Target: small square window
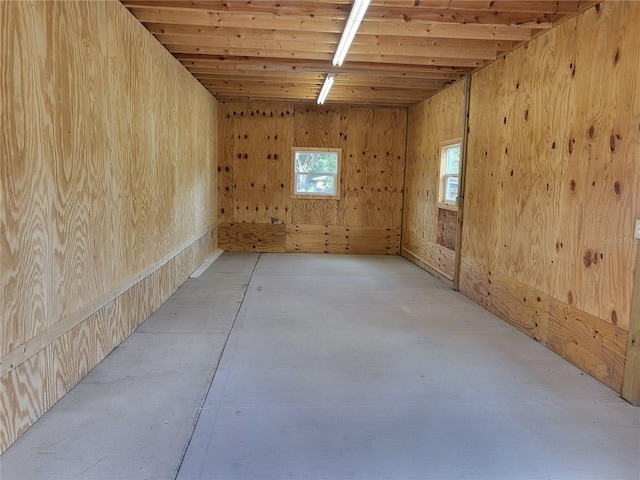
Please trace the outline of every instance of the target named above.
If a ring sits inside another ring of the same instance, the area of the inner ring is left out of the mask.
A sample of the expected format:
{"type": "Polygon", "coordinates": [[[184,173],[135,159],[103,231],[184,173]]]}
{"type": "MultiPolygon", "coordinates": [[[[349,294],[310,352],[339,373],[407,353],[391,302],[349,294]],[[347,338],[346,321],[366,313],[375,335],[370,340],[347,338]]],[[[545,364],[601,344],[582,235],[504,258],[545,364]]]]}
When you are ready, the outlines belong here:
{"type": "Polygon", "coordinates": [[[441,150],[440,184],[439,193],[439,203],[444,207],[452,209],[457,209],[457,200],[459,188],[460,162],[461,145],[459,140],[442,143],[441,150]]]}
{"type": "Polygon", "coordinates": [[[340,195],[340,189],[339,178],[341,149],[307,148],[293,148],[293,196],[309,198],[329,198],[338,199],[340,195]]]}

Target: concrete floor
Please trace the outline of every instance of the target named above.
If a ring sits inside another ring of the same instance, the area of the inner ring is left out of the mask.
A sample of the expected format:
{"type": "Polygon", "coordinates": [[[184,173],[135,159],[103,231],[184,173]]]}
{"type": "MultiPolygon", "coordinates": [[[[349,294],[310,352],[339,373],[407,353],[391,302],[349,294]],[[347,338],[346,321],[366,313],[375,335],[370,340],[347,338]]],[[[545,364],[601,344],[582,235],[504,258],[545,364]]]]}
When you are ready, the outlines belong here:
{"type": "Polygon", "coordinates": [[[496,479],[640,479],[640,411],[621,400],[616,393],[400,257],[225,253],[201,278],[187,281],[157,312],[0,458],[1,480],[50,478],[119,479],[274,479],[496,479]],[[207,391],[223,347],[224,351],[208,395],[207,391]]]}

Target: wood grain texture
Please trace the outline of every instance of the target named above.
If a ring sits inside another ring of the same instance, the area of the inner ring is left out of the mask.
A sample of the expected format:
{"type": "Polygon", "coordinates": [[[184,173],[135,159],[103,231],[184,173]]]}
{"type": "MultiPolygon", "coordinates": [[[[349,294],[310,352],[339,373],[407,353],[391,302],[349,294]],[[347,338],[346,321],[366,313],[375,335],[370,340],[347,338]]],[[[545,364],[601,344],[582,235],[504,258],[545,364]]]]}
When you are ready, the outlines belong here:
{"type": "Polygon", "coordinates": [[[1,28],[0,73],[2,140],[2,158],[0,162],[1,205],[0,224],[2,248],[0,261],[1,289],[4,297],[0,309],[3,333],[0,339],[0,355],[19,346],[24,340],[45,330],[52,323],[55,316],[52,285],[54,272],[51,210],[54,201],[52,165],[53,149],[51,128],[32,131],[34,125],[52,125],[55,114],[51,90],[43,87],[47,67],[46,62],[49,52],[41,50],[38,45],[47,42],[46,30],[38,28],[46,21],[47,12],[43,5],[36,6],[13,2],[1,2],[0,9],[1,28]],[[14,59],[14,52],[22,53],[14,59]]]}
{"type": "Polygon", "coordinates": [[[435,267],[439,270],[443,272],[447,277],[452,279],[454,275],[455,265],[455,251],[441,245],[437,244],[435,246],[435,267]]]}
{"type": "Polygon", "coordinates": [[[286,252],[312,253],[398,255],[400,246],[400,227],[375,227],[316,225],[300,225],[292,224],[286,227],[286,252]]]}
{"type": "Polygon", "coordinates": [[[343,193],[344,225],[357,226],[400,226],[402,221],[403,181],[404,169],[405,136],[407,116],[405,110],[393,109],[378,109],[350,108],[347,129],[347,144],[343,152],[343,193]]]}
{"type": "Polygon", "coordinates": [[[143,321],[215,248],[217,139],[217,101],[134,19],[118,1],[88,2],[0,2],[0,120],[2,124],[0,174],[0,315],[0,352],[3,388],[3,432],[0,451],[5,449],[54,402],[143,321]]]}
{"type": "MultiPolygon", "coordinates": [[[[225,158],[219,168],[220,194],[219,204],[221,232],[226,238],[219,243],[222,249],[241,250],[259,248],[262,228],[254,225],[282,224],[307,226],[378,227],[383,229],[401,227],[406,116],[402,109],[375,109],[297,104],[234,103],[230,101],[220,109],[220,142],[232,137],[232,147],[223,147],[225,158]],[[340,199],[316,199],[290,197],[291,147],[342,148],[340,171],[340,199]],[[242,233],[230,235],[230,223],[243,226],[233,227],[242,233]],[[230,242],[232,238],[238,240],[238,246],[230,242]]],[[[357,246],[353,237],[348,248],[352,251],[369,250],[366,238],[361,238],[362,245],[357,246]]],[[[314,231],[305,231],[305,239],[314,231]]],[[[317,244],[322,245],[323,239],[318,237],[317,244]]],[[[343,241],[338,250],[345,251],[343,241]]],[[[325,230],[319,229],[319,235],[323,235],[325,230]]],[[[285,247],[278,243],[277,250],[285,247]]],[[[287,235],[293,230],[285,229],[287,235]]]]}
{"type": "Polygon", "coordinates": [[[0,452],[4,451],[40,417],[53,403],[50,397],[51,385],[47,370],[47,356],[44,349],[0,379],[0,452]]]}
{"type": "Polygon", "coordinates": [[[2,425],[2,435],[0,439],[0,451],[3,451],[45,411],[72,388],[98,363],[129,335],[182,284],[210,253],[214,232],[208,232],[166,262],[163,266],[152,271],[80,323],[58,335],[52,336],[53,340],[41,342],[42,348],[2,376],[2,410],[0,414],[2,425]]]}
{"type": "Polygon", "coordinates": [[[628,331],[634,267],[637,252],[632,239],[633,223],[640,215],[640,164],[638,157],[640,142],[640,81],[637,74],[640,67],[640,40],[629,29],[640,20],[640,5],[633,2],[605,2],[539,37],[472,76],[464,224],[462,237],[463,275],[460,286],[466,295],[494,310],[500,309],[514,324],[536,338],[544,339],[543,323],[531,324],[529,292],[556,305],[565,305],[580,313],[563,315],[550,308],[547,336],[553,349],[619,392],[624,350],[619,345],[620,331],[628,331]],[[494,301],[497,285],[504,300],[502,308],[494,301]],[[586,325],[598,330],[596,337],[585,335],[586,325]]]}
{"type": "Polygon", "coordinates": [[[234,198],[234,210],[233,221],[237,223],[284,223],[290,192],[290,170],[294,109],[292,104],[273,104],[239,103],[233,105],[234,129],[234,164],[233,168],[234,198]]]}
{"type": "Polygon", "coordinates": [[[410,251],[406,249],[401,250],[401,255],[408,260],[417,265],[431,274],[436,278],[446,285],[453,287],[453,281],[450,275],[444,273],[437,268],[430,265],[420,260],[421,257],[416,256],[410,251]]]}
{"type": "Polygon", "coordinates": [[[621,392],[628,331],[575,308],[557,301],[552,301],[549,318],[548,345],[552,350],[612,388],[617,391],[621,392]]]}
{"type": "Polygon", "coordinates": [[[456,211],[445,209],[440,209],[439,207],[438,212],[437,235],[436,242],[437,244],[455,252],[456,236],[458,221],[458,216],[456,211]]]}
{"type": "Polygon", "coordinates": [[[236,251],[277,252],[285,252],[286,248],[286,241],[285,237],[286,229],[284,224],[238,223],[227,223],[219,225],[219,245],[223,250],[236,251]]]}
{"type": "Polygon", "coordinates": [[[626,355],[622,389],[622,397],[634,405],[640,406],[640,246],[636,261],[636,263],[632,300],[626,355]]]}
{"type": "Polygon", "coordinates": [[[627,339],[627,331],[562,302],[554,299],[542,292],[500,273],[487,270],[479,263],[463,257],[462,261],[461,292],[487,309],[585,371],[617,391],[621,391],[627,339]]]}
{"type": "Polygon", "coordinates": [[[219,110],[218,135],[218,179],[217,181],[218,193],[217,205],[218,209],[218,223],[228,223],[233,220],[234,210],[234,187],[233,178],[234,156],[234,128],[233,105],[226,102],[221,102],[219,110]]]}
{"type": "Polygon", "coordinates": [[[558,238],[560,245],[554,296],[612,324],[628,329],[635,255],[638,251],[632,240],[635,219],[640,218],[640,78],[640,39],[631,26],[640,21],[640,5],[635,2],[612,2],[587,12],[578,18],[577,24],[574,80],[576,93],[573,115],[570,119],[568,135],[563,139],[567,161],[562,180],[558,238]]]}
{"type": "MultiPolygon", "coordinates": [[[[443,257],[436,254],[438,245],[455,246],[455,224],[451,225],[446,219],[450,220],[454,213],[438,209],[437,205],[439,193],[440,149],[443,142],[461,137],[463,128],[464,104],[464,82],[457,82],[439,94],[409,109],[407,132],[407,157],[405,179],[403,234],[403,247],[421,262],[442,272],[443,257]],[[450,241],[453,232],[453,242],[450,241]]],[[[453,269],[446,271],[446,276],[453,276],[453,269]]]]}
{"type": "Polygon", "coordinates": [[[640,14],[639,6],[625,2],[601,5],[569,21],[474,75],[472,81],[466,205],[468,217],[465,221],[463,248],[464,255],[589,313],[625,328],[628,320],[634,251],[630,236],[640,205],[638,190],[627,186],[640,184],[640,169],[636,153],[640,135],[635,121],[640,113],[636,98],[639,58],[636,37],[627,32],[628,20],[640,14]],[[596,32],[613,32],[606,42],[599,41],[596,32]],[[501,98],[498,108],[494,108],[494,98],[501,98]],[[601,75],[605,67],[612,74],[601,75]]]}
{"type": "Polygon", "coordinates": [[[472,70],[486,64],[531,38],[585,9],[595,2],[573,0],[533,2],[448,1],[444,2],[393,1],[370,5],[352,45],[345,64],[338,69],[329,64],[352,4],[343,0],[329,1],[196,1],[124,0],[123,2],[166,48],[191,66],[215,66],[205,71],[192,70],[194,74],[218,99],[280,101],[312,101],[316,98],[323,76],[330,72],[338,75],[328,98],[332,104],[407,107],[422,101],[472,70]],[[231,77],[225,71],[220,77],[220,70],[233,70],[231,77]],[[441,80],[435,85],[428,80],[441,80]],[[380,82],[381,75],[389,81],[380,82]]]}

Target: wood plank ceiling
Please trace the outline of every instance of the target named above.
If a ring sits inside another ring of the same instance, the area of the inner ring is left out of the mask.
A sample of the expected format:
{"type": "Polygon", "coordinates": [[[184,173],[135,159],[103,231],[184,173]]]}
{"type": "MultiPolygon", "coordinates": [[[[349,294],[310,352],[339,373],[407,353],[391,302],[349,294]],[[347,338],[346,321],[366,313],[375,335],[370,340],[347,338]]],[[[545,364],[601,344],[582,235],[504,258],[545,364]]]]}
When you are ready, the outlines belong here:
{"type": "Polygon", "coordinates": [[[121,0],[124,4],[187,69],[219,100],[315,101],[327,72],[334,72],[337,78],[326,102],[376,106],[409,106],[424,100],[466,74],[488,63],[536,35],[598,2],[579,1],[423,0],[372,0],[361,26],[342,67],[332,67],[332,59],[352,6],[352,0],[121,0]]]}

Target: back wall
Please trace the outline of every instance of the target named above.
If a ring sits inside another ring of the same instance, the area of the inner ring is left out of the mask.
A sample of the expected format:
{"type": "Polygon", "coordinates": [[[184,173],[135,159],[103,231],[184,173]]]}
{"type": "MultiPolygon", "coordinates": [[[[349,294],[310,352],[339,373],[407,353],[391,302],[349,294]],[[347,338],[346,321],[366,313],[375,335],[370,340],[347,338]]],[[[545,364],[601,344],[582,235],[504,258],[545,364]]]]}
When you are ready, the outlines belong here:
{"type": "Polygon", "coordinates": [[[219,122],[219,248],[238,251],[330,253],[399,254],[403,195],[406,116],[406,109],[378,109],[282,103],[261,103],[221,102],[219,122]],[[292,147],[342,148],[340,200],[291,198],[292,147]]]}

